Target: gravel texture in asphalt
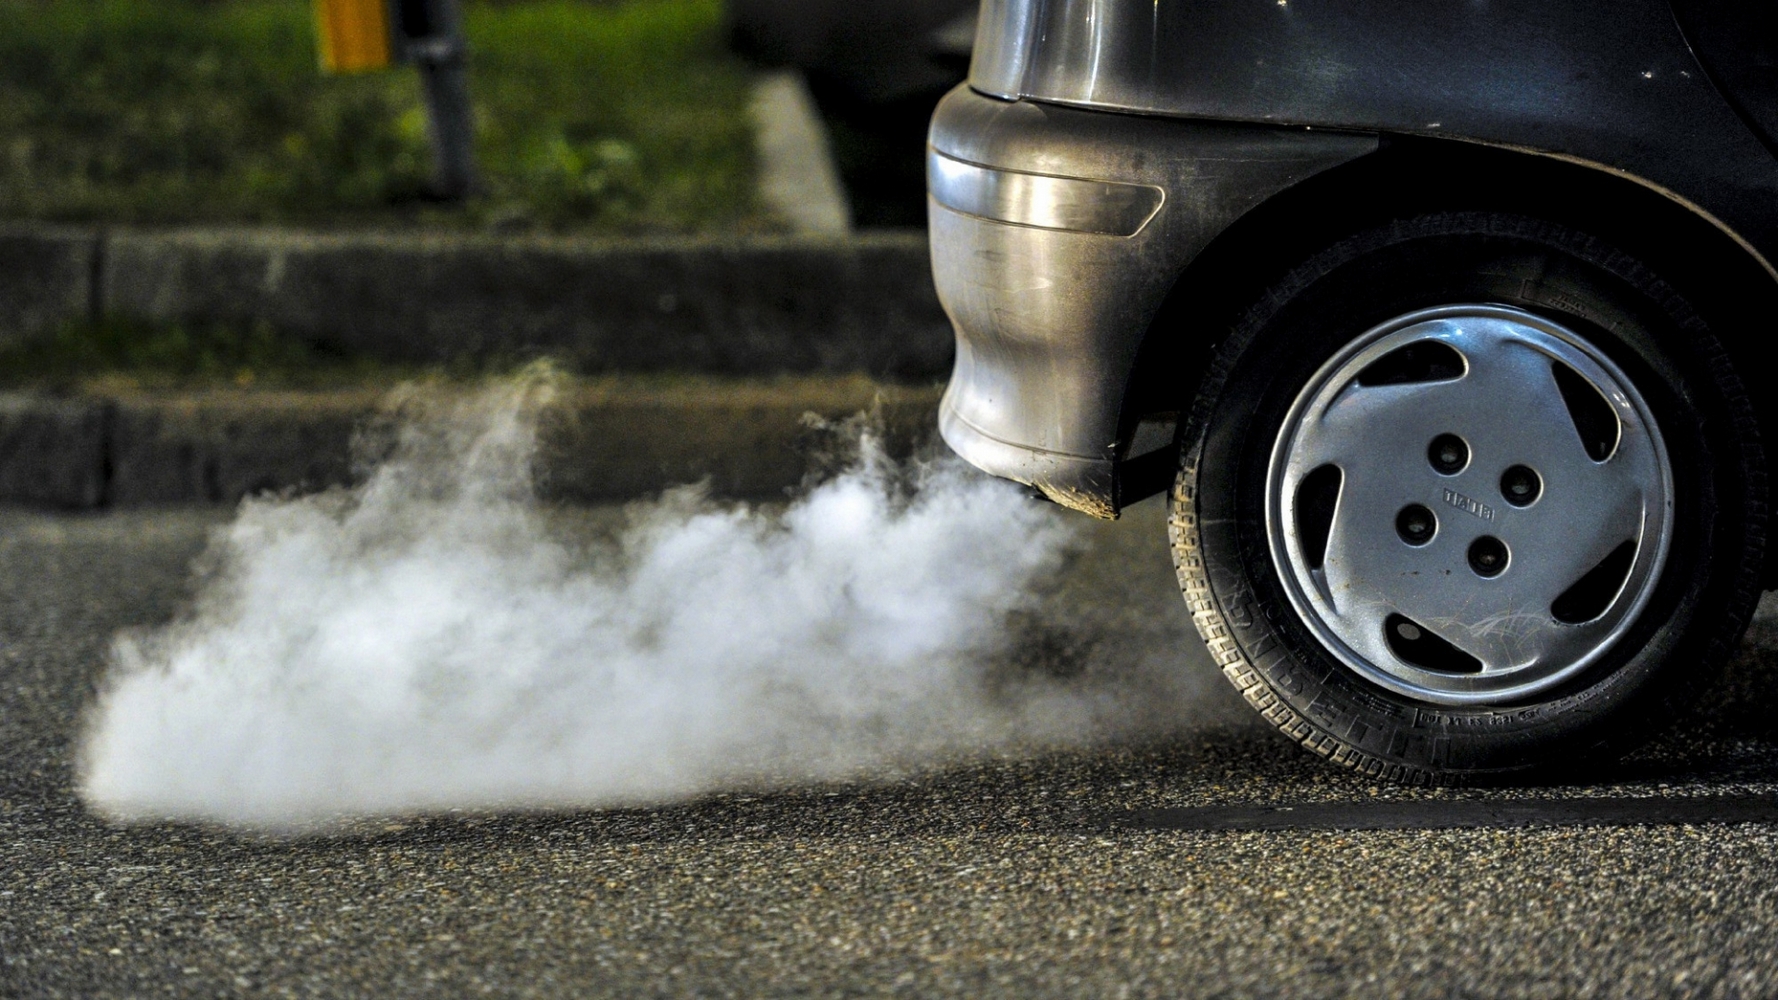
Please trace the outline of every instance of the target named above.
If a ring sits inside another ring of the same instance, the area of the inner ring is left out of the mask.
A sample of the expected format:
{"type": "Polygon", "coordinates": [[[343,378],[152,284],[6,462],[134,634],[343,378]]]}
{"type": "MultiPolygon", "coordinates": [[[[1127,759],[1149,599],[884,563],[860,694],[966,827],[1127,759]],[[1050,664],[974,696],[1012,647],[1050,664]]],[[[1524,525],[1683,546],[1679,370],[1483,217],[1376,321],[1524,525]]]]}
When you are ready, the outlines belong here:
{"type": "Polygon", "coordinates": [[[1172,582],[1157,503],[1116,524],[1088,525],[1092,544],[1050,599],[1070,606],[1069,625],[1034,637],[1035,669],[1092,674],[1131,655],[1173,657],[1195,702],[1173,729],[1090,750],[1006,752],[858,784],[737,792],[653,808],[541,814],[457,814],[354,823],[328,834],[282,840],[185,825],[113,826],[86,813],[73,792],[73,755],[115,631],[167,621],[192,594],[190,564],[219,513],[172,512],[69,516],[0,512],[0,997],[307,995],[741,996],[873,994],[1055,996],[1771,996],[1778,993],[1778,824],[1609,825],[1578,821],[1550,828],[1208,831],[1107,827],[1105,818],[1133,810],[1211,805],[1778,794],[1778,617],[1766,608],[1718,693],[1655,745],[1577,785],[1488,791],[1415,791],[1372,784],[1327,766],[1253,723],[1196,647],[1172,582]]]}

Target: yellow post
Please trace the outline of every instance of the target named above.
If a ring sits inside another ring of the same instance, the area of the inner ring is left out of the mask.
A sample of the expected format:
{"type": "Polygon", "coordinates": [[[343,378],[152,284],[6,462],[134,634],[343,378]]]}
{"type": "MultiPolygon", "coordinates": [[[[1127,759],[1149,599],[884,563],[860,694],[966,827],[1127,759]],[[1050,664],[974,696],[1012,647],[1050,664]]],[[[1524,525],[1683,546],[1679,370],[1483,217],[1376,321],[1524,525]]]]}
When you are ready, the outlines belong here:
{"type": "Polygon", "coordinates": [[[392,38],[388,0],[314,0],[320,44],[321,67],[324,71],[334,73],[360,72],[387,68],[393,63],[392,38]]]}

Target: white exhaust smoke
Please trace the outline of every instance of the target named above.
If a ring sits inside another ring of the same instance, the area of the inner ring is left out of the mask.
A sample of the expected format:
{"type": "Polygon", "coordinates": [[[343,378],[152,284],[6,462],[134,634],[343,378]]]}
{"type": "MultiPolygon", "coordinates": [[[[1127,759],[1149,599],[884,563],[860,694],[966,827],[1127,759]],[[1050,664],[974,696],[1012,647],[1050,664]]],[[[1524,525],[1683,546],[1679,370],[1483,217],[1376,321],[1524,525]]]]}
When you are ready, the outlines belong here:
{"type": "Polygon", "coordinates": [[[868,434],[851,468],[780,510],[712,502],[689,488],[628,508],[616,537],[578,538],[571,519],[532,500],[536,422],[550,395],[549,378],[530,375],[466,405],[408,400],[409,421],[362,486],[299,499],[253,499],[212,539],[194,609],[170,626],[116,640],[110,678],[88,722],[79,783],[88,806],[114,819],[194,819],[277,829],[345,819],[447,809],[573,807],[660,802],[712,790],[869,775],[1005,746],[1093,739],[1108,694],[1080,682],[1009,667],[1009,619],[1032,614],[1037,584],[1055,573],[1071,544],[1071,519],[953,461],[903,467],[887,460],[868,434]]]}

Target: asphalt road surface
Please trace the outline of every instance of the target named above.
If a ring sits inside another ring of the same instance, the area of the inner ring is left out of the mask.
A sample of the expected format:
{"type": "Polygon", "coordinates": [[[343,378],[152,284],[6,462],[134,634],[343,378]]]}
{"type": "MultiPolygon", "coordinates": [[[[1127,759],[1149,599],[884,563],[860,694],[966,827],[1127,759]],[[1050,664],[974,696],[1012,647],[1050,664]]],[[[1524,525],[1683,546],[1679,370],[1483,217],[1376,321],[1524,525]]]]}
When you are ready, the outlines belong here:
{"type": "Polygon", "coordinates": [[[1778,827],[1769,804],[1778,787],[1778,616],[1762,616],[1721,692],[1662,741],[1582,785],[1483,792],[1406,792],[1336,772],[1250,722],[1193,646],[1171,582],[1156,504],[1121,523],[1091,528],[1095,544],[1054,598],[1080,610],[1071,629],[1042,636],[1038,669],[1087,670],[1127,646],[1176,651],[1196,707],[1179,730],[1096,750],[1000,755],[887,782],[724,795],[669,807],[540,815],[456,815],[355,825],[329,836],[280,841],[191,826],[115,827],[85,813],[71,789],[73,741],[115,629],[164,621],[190,596],[187,568],[215,514],[175,513],[69,517],[0,511],[0,996],[307,995],[739,996],[889,994],[986,996],[1778,996],[1778,827]],[[1318,803],[1388,802],[1393,829],[1348,831],[1318,803]],[[1236,812],[1171,814],[1176,828],[1127,828],[1106,821],[1133,811],[1210,806],[1236,812]],[[1710,822],[1693,801],[1708,795],[1743,822],[1710,822]],[[1254,822],[1253,806],[1278,806],[1251,830],[1203,828],[1254,822]],[[1626,798],[1678,808],[1625,808],[1626,798]]]}

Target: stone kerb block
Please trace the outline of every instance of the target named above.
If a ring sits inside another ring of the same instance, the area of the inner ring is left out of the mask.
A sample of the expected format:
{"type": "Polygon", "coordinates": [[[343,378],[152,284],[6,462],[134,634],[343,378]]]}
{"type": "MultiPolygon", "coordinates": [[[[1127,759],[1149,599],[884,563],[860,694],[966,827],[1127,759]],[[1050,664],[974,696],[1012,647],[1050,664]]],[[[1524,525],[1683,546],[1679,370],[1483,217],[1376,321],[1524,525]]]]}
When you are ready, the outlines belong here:
{"type": "Polygon", "coordinates": [[[85,400],[48,399],[17,393],[0,393],[0,500],[63,508],[89,509],[103,502],[107,485],[108,407],[104,403],[85,400]]]}
{"type": "Polygon", "coordinates": [[[233,230],[116,234],[107,245],[102,299],[108,312],[169,321],[263,323],[305,339],[394,361],[428,363],[457,358],[563,357],[585,372],[672,370],[743,374],[857,371],[904,378],[941,377],[951,363],[951,330],[932,289],[924,235],[913,233],[840,238],[803,237],[610,241],[544,237],[508,239],[476,236],[328,234],[233,230]]]}
{"type": "Polygon", "coordinates": [[[99,263],[99,235],[93,229],[35,224],[0,224],[0,346],[50,332],[67,321],[87,318],[94,305],[93,279],[99,263]]]}
{"type": "Polygon", "coordinates": [[[355,234],[318,235],[265,230],[217,230],[213,231],[119,232],[108,239],[102,286],[102,308],[106,313],[168,322],[219,323],[244,326],[261,323],[314,343],[330,343],[393,359],[411,358],[426,340],[428,307],[427,256],[423,239],[355,234]]]}
{"type": "Polygon", "coordinates": [[[333,393],[219,392],[172,398],[122,398],[116,402],[109,456],[111,475],[108,503],[121,507],[173,503],[231,503],[260,492],[287,490],[311,491],[351,480],[351,441],[357,425],[376,410],[378,393],[368,391],[333,393]]]}

